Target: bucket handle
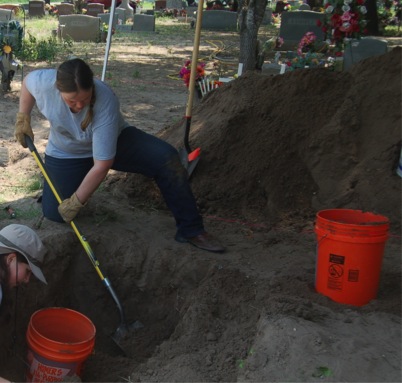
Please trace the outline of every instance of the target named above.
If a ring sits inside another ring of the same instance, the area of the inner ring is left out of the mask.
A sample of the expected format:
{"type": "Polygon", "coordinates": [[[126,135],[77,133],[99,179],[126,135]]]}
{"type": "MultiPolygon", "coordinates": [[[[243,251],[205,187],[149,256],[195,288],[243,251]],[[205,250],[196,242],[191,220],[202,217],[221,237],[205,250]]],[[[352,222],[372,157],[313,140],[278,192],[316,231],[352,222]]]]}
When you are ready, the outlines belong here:
{"type": "Polygon", "coordinates": [[[317,241],[317,249],[318,247],[322,240],[323,241],[328,235],[329,234],[324,234],[326,235],[323,235],[321,239],[317,241]]]}

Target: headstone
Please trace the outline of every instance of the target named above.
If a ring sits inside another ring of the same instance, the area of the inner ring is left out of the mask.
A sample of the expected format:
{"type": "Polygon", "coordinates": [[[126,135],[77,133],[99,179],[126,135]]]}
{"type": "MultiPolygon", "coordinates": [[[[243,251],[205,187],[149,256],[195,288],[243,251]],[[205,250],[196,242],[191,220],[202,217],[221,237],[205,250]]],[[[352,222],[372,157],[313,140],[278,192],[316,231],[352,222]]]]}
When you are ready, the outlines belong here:
{"type": "Polygon", "coordinates": [[[270,25],[272,22],[272,9],[270,8],[266,8],[265,11],[264,16],[262,21],[262,25],[270,25]]]}
{"type": "Polygon", "coordinates": [[[311,10],[311,8],[309,4],[305,3],[304,3],[300,5],[298,9],[299,11],[306,10],[311,10]]]}
{"type": "Polygon", "coordinates": [[[126,20],[130,18],[133,18],[134,12],[133,6],[132,8],[128,0],[122,0],[121,4],[116,8],[124,9],[126,13],[126,20]]]}
{"type": "Polygon", "coordinates": [[[3,9],[0,9],[0,22],[6,22],[11,20],[14,18],[13,14],[15,13],[11,10],[3,9]]]}
{"type": "Polygon", "coordinates": [[[183,8],[182,0],[166,0],[166,8],[171,9],[179,9],[183,8]]]}
{"type": "Polygon", "coordinates": [[[352,40],[345,48],[343,58],[343,69],[348,70],[356,63],[367,58],[384,54],[388,52],[388,48],[387,41],[370,37],[364,37],[358,40],[352,40]]]}
{"type": "Polygon", "coordinates": [[[69,15],[74,14],[74,5],[70,3],[62,3],[58,5],[57,4],[58,15],[69,15]]]}
{"type": "Polygon", "coordinates": [[[167,8],[167,1],[165,0],[156,0],[155,3],[155,10],[159,10],[163,9],[162,10],[167,8]]]}
{"type": "MultiPolygon", "coordinates": [[[[20,11],[21,9],[19,8],[23,8],[25,9],[22,5],[20,6],[21,5],[5,4],[0,4],[0,9],[4,9],[11,10],[14,12],[14,15],[20,11]]],[[[24,4],[27,6],[28,6],[28,4],[24,4]]]]}
{"type": "Polygon", "coordinates": [[[139,14],[135,14],[134,17],[133,26],[132,31],[150,32],[154,32],[155,30],[155,16],[151,15],[139,14]]]}
{"type": "MultiPolygon", "coordinates": [[[[101,22],[101,23],[105,23],[105,24],[109,25],[110,19],[110,13],[103,13],[96,15],[100,18],[101,22]]],[[[115,12],[113,19],[113,23],[112,25],[114,29],[118,23],[118,16],[115,12]]]]}
{"type": "Polygon", "coordinates": [[[41,0],[31,0],[33,1],[29,1],[29,16],[32,17],[41,17],[45,15],[45,1],[41,0]]]}
{"type": "Polygon", "coordinates": [[[74,41],[91,41],[98,42],[100,37],[100,18],[86,15],[78,14],[76,15],[64,15],[59,17],[59,21],[60,37],[64,39],[70,38],[74,41]]]}
{"type": "Polygon", "coordinates": [[[125,24],[126,22],[126,11],[123,9],[116,7],[115,9],[115,13],[118,17],[119,22],[117,23],[120,24],[125,24]]]}
{"type": "Polygon", "coordinates": [[[324,33],[317,23],[319,21],[323,24],[324,22],[325,14],[311,11],[299,11],[295,12],[284,12],[281,16],[281,23],[279,32],[279,36],[283,38],[284,42],[280,49],[281,50],[296,50],[301,38],[308,32],[313,32],[319,41],[323,41],[325,37],[324,33]]]}
{"type": "Polygon", "coordinates": [[[87,9],[86,15],[90,16],[94,16],[97,17],[99,13],[104,13],[104,4],[98,3],[89,3],[86,5],[86,9],[87,9]]]}
{"type": "Polygon", "coordinates": [[[265,63],[262,65],[261,72],[262,74],[269,75],[276,75],[280,74],[281,70],[281,65],[276,63],[265,63]]]}
{"type": "Polygon", "coordinates": [[[237,30],[237,12],[226,11],[222,10],[204,10],[202,18],[202,29],[212,30],[216,30],[233,31],[237,30]]]}

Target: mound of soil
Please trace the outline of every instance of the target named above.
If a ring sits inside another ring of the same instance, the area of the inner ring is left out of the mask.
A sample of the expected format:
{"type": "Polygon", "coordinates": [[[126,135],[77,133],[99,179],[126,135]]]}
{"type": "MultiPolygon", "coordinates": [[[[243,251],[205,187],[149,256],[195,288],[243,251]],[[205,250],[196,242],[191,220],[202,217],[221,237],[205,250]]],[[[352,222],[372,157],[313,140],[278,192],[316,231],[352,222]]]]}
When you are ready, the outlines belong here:
{"type": "MultiPolygon", "coordinates": [[[[387,216],[398,230],[401,220],[400,178],[396,174],[401,148],[401,70],[401,48],[395,48],[388,54],[360,62],[349,72],[332,72],[325,69],[315,69],[289,72],[282,76],[266,76],[254,73],[243,75],[239,79],[212,92],[195,108],[191,125],[190,143],[194,149],[200,146],[202,153],[192,179],[192,185],[200,207],[205,214],[213,214],[270,224],[274,224],[289,216],[302,218],[311,217],[318,210],[334,208],[348,208],[375,212],[387,216]]],[[[165,129],[159,135],[177,147],[181,146],[183,123],[165,129]]],[[[132,188],[129,196],[143,195],[144,190],[133,184],[131,177],[122,181],[132,188]]]]}

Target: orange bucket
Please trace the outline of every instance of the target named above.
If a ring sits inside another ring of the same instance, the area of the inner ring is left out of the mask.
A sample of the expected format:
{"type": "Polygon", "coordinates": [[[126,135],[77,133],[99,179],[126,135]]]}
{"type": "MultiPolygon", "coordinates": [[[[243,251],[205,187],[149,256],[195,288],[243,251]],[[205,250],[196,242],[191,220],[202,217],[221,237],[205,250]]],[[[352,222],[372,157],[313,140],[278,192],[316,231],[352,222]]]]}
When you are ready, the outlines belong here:
{"type": "Polygon", "coordinates": [[[376,298],[379,284],[382,260],[384,252],[385,243],[389,236],[389,222],[388,218],[373,213],[347,209],[332,209],[318,212],[316,216],[315,229],[317,240],[315,287],[317,292],[326,296],[339,303],[362,306],[376,298]]]}
{"type": "Polygon", "coordinates": [[[63,381],[65,377],[77,375],[81,377],[83,364],[92,352],[94,347],[96,330],[90,319],[78,312],[70,309],[62,308],[47,308],[35,312],[31,317],[26,335],[28,347],[28,358],[27,382],[50,382],[63,381]]]}

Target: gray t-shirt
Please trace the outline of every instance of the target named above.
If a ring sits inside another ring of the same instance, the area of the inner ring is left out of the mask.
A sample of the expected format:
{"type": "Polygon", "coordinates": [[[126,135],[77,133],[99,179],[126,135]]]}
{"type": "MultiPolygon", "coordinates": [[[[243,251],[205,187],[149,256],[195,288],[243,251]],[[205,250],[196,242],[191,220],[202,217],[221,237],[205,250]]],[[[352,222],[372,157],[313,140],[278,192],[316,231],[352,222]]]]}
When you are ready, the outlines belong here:
{"type": "Polygon", "coordinates": [[[50,132],[46,151],[47,155],[58,158],[85,158],[92,157],[97,160],[109,160],[115,158],[117,139],[122,130],[130,125],[124,119],[120,111],[120,102],[110,87],[95,78],[96,101],[93,109],[94,113],[94,118],[84,132],[81,128],[81,123],[87,114],[88,106],[78,113],[72,113],[56,88],[56,69],[44,69],[31,72],[26,78],[26,85],[28,90],[36,100],[36,104],[39,110],[50,122],[50,132]]]}

